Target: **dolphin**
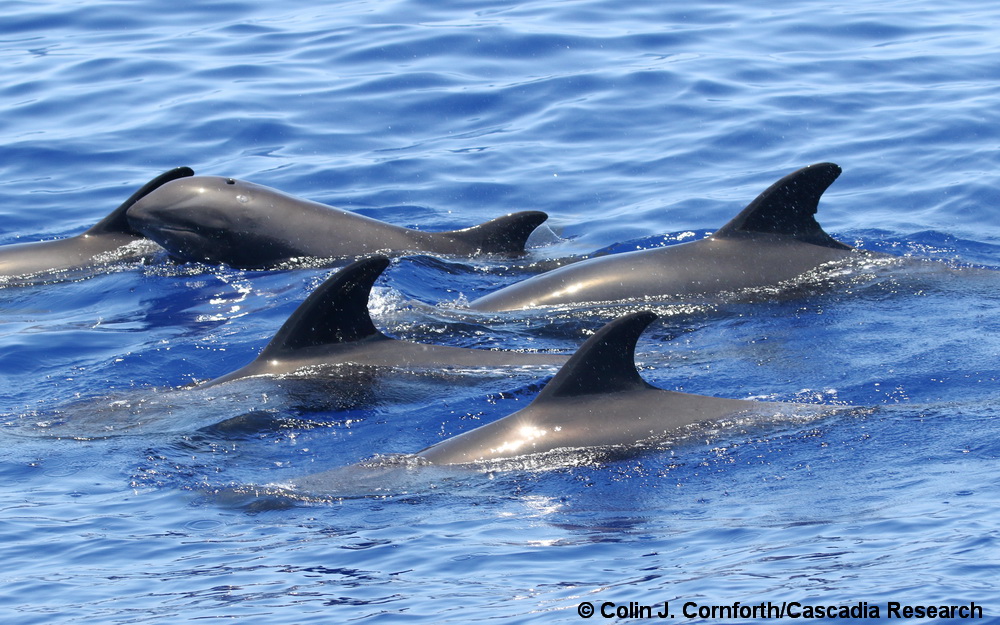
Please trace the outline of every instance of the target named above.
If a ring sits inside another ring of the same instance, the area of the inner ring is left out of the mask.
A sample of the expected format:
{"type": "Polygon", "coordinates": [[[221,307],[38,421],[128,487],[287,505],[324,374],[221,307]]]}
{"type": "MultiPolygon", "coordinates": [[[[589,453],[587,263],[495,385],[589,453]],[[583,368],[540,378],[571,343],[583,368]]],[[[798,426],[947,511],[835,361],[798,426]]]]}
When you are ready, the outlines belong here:
{"type": "Polygon", "coordinates": [[[253,376],[286,374],[316,365],[325,366],[341,364],[412,368],[499,367],[564,364],[569,357],[562,355],[467,348],[419,343],[393,339],[380,332],[374,325],[368,310],[369,294],[376,280],[390,264],[387,256],[372,256],[357,261],[341,269],[321,285],[294,311],[255,360],[240,369],[204,383],[205,387],[253,376]]]}
{"type": "Polygon", "coordinates": [[[841,173],[841,168],[833,163],[817,163],[788,174],[764,191],[729,222],[705,239],[666,247],[591,258],[537,275],[474,300],[468,305],[471,310],[491,312],[660,297],[679,298],[716,295],[756,287],[775,286],[827,263],[861,253],[827,235],[814,218],[821,195],[841,173]]]}
{"type": "Polygon", "coordinates": [[[815,416],[831,412],[834,406],[720,398],[661,389],[644,381],[634,363],[635,346],[640,335],[658,315],[642,310],[612,320],[588,339],[525,408],[491,423],[445,439],[412,454],[384,456],[384,463],[366,461],[292,479],[283,489],[301,493],[351,492],[366,489],[388,490],[412,479],[413,468],[479,465],[550,452],[580,453],[586,448],[616,451],[621,456],[643,450],[646,444],[685,436],[697,425],[729,420],[772,419],[779,416],[815,416]]]}
{"type": "Polygon", "coordinates": [[[145,184],[116,209],[92,227],[78,235],[63,239],[15,244],[0,247],[0,284],[24,279],[52,277],[61,273],[104,265],[122,258],[101,258],[106,254],[144,237],[132,228],[127,221],[126,213],[131,206],[145,196],[168,182],[191,176],[195,173],[189,167],[179,167],[161,174],[145,184]]]}
{"type": "Polygon", "coordinates": [[[136,203],[127,212],[128,221],[134,229],[160,244],[177,260],[226,265],[240,269],[267,269],[296,258],[356,257],[374,253],[398,254],[408,252],[472,256],[482,254],[523,255],[525,240],[548,216],[538,211],[517,212],[467,229],[444,232],[424,232],[393,225],[354,213],[289,195],[275,189],[232,178],[201,176],[170,182],[136,203]]]}
{"type": "Polygon", "coordinates": [[[636,342],[643,331],[657,317],[653,312],[643,311],[623,316],[607,324],[585,342],[528,406],[502,419],[444,440],[417,452],[413,456],[432,464],[468,464],[552,451],[557,449],[617,446],[631,448],[644,442],[682,433],[683,429],[694,424],[764,414],[787,414],[816,407],[801,404],[733,399],[690,394],[653,387],[643,379],[635,366],[634,357],[636,342]]]}

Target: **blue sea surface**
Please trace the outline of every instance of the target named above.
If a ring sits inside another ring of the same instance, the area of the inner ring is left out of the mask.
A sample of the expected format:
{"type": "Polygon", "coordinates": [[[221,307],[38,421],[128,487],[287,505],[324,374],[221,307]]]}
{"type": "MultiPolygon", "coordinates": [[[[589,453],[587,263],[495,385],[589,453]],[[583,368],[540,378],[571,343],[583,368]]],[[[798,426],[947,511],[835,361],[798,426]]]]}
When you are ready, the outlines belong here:
{"type": "Polygon", "coordinates": [[[907,257],[906,263],[849,265],[773,298],[654,305],[661,317],[640,339],[636,357],[651,384],[699,394],[840,406],[824,418],[724,424],[692,439],[619,459],[587,454],[485,469],[405,472],[400,478],[292,502],[265,496],[269,486],[386,454],[408,453],[522,408],[554,371],[399,373],[364,389],[301,379],[240,381],[211,391],[185,388],[248,363],[331,267],[246,271],[167,261],[121,263],[86,278],[0,289],[0,621],[7,625],[176,623],[225,619],[251,623],[579,623],[584,601],[598,611],[589,621],[642,622],[603,607],[669,604],[673,622],[760,622],[755,617],[715,618],[697,607],[793,603],[868,609],[866,623],[896,622],[887,605],[979,605],[988,622],[1000,622],[1000,362],[1000,7],[972,0],[725,2],[636,0],[251,2],[243,0],[203,3],[7,0],[0,12],[0,245],[68,237],[94,224],[150,178],[174,166],[248,180],[400,225],[430,230],[463,228],[516,210],[544,210],[550,220],[531,238],[528,259],[403,257],[379,280],[370,305],[377,325],[396,338],[463,346],[572,352],[602,323],[635,306],[482,315],[464,303],[576,255],[652,248],[705,237],[781,176],[813,162],[834,161],[845,171],[823,197],[817,218],[828,232],[851,245],[907,257]]]}

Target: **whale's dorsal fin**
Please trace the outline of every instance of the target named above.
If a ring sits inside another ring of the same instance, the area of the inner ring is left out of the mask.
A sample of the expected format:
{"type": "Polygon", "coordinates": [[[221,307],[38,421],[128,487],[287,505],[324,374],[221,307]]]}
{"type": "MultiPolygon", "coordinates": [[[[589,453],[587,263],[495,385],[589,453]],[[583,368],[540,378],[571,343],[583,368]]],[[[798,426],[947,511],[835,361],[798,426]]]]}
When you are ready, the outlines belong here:
{"type": "Polygon", "coordinates": [[[841,172],[841,168],[834,163],[818,163],[800,169],[787,175],[772,185],[758,196],[734,218],[713,234],[714,238],[725,238],[739,232],[753,232],[790,235],[805,242],[838,249],[852,249],[831,237],[823,230],[814,217],[822,194],[834,182],[841,172]]]}
{"type": "Polygon", "coordinates": [[[605,393],[654,388],[641,378],[635,365],[634,356],[637,340],[648,325],[658,317],[655,313],[643,311],[626,315],[605,325],[586,341],[540,392],[534,401],[539,402],[562,398],[599,393],[605,393]]]}
{"type": "Polygon", "coordinates": [[[134,193],[117,208],[96,224],[87,230],[84,234],[123,233],[138,234],[129,224],[126,217],[127,210],[140,199],[166,183],[180,178],[194,176],[194,171],[188,167],[178,167],[163,173],[149,181],[134,193]]]}
{"type": "Polygon", "coordinates": [[[448,236],[478,249],[481,253],[490,254],[524,254],[526,241],[532,232],[548,218],[547,214],[540,211],[521,211],[497,218],[469,228],[446,232],[448,236]]]}
{"type": "Polygon", "coordinates": [[[341,269],[317,288],[291,315],[260,354],[259,358],[272,358],[287,352],[309,347],[331,344],[352,342],[375,337],[385,337],[373,324],[368,309],[368,303],[370,292],[376,280],[389,265],[389,259],[384,256],[372,256],[357,261],[341,269]]]}

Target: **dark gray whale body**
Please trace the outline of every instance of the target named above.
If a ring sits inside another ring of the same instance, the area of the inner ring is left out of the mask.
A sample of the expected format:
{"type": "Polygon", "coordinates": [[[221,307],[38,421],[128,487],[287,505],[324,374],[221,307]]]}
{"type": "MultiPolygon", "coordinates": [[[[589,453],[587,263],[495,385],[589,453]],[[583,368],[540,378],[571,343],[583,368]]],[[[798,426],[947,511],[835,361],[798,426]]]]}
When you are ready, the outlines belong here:
{"type": "Polygon", "coordinates": [[[365,366],[444,369],[451,368],[503,367],[535,365],[561,365],[568,359],[562,355],[478,349],[420,343],[391,339],[374,326],[368,310],[369,294],[376,280],[389,265],[389,259],[382,255],[359,260],[340,270],[315,290],[291,315],[256,359],[241,369],[207,382],[204,387],[251,376],[286,374],[314,365],[351,364],[365,366]]]}
{"type": "Polygon", "coordinates": [[[445,440],[417,452],[414,456],[434,464],[464,464],[495,460],[568,448],[623,446],[628,447],[676,433],[693,424],[752,414],[785,414],[806,408],[797,404],[731,399],[689,394],[657,388],[644,381],[635,367],[634,354],[636,343],[642,332],[656,317],[652,312],[640,312],[624,316],[609,323],[587,340],[527,407],[499,420],[445,440]]]}
{"type": "Polygon", "coordinates": [[[843,259],[857,251],[829,236],[814,219],[821,195],[840,174],[841,168],[831,163],[818,163],[793,172],[769,187],[733,219],[708,238],[667,247],[595,257],[529,278],[472,301],[469,308],[481,311],[500,311],[601,302],[619,302],[644,298],[709,296],[752,288],[776,285],[799,276],[826,263],[843,259]]]}
{"type": "Polygon", "coordinates": [[[194,175],[193,171],[186,167],[179,167],[166,172],[148,182],[105,218],[81,234],[63,239],[49,241],[21,243],[0,247],[0,282],[50,278],[62,273],[99,266],[108,262],[100,257],[144,237],[130,227],[126,217],[127,210],[136,202],[165,183],[194,175]]]}
{"type": "Polygon", "coordinates": [[[127,216],[132,227],[158,243],[179,260],[228,265],[239,269],[267,269],[296,258],[356,257],[375,253],[398,254],[407,252],[472,256],[482,254],[520,255],[524,253],[524,243],[532,231],[548,217],[536,210],[514,213],[467,229],[445,232],[424,232],[393,225],[354,213],[292,196],[271,188],[231,178],[200,176],[172,182],[145,197],[129,209],[127,216]]]}
{"type": "Polygon", "coordinates": [[[291,479],[293,491],[316,494],[346,492],[353,495],[366,489],[388,490],[394,488],[394,482],[411,479],[412,469],[428,465],[473,465],[562,450],[579,450],[585,448],[614,448],[618,455],[641,452],[648,443],[685,435],[693,425],[731,419],[772,419],[779,416],[818,416],[832,412],[833,406],[718,398],[666,390],[649,385],[637,371],[634,361],[635,344],[646,327],[657,317],[653,312],[636,312],[610,322],[589,338],[525,408],[491,423],[444,440],[410,455],[393,458],[392,464],[360,463],[291,479]]]}

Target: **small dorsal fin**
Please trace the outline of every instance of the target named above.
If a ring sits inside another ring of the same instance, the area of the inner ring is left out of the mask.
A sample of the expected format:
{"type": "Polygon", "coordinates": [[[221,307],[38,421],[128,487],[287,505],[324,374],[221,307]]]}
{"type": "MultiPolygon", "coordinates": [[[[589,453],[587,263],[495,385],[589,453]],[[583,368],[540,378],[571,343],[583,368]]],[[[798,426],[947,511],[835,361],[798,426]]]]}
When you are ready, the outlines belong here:
{"type": "Polygon", "coordinates": [[[714,233],[713,238],[723,238],[739,232],[753,232],[790,235],[805,242],[840,249],[852,248],[832,238],[823,230],[814,217],[822,194],[834,182],[841,172],[841,167],[832,163],[818,163],[800,169],[787,175],[772,185],[758,196],[734,218],[714,233]]]}
{"type": "Polygon", "coordinates": [[[482,253],[489,254],[524,254],[526,241],[532,232],[548,218],[547,214],[540,211],[521,211],[497,218],[469,228],[447,232],[449,236],[476,248],[482,253]]]}
{"type": "Polygon", "coordinates": [[[628,314],[605,325],[586,341],[540,392],[534,402],[598,393],[608,393],[653,387],[643,380],[636,369],[634,358],[636,344],[639,337],[649,324],[658,317],[655,313],[646,311],[628,314]]]}
{"type": "Polygon", "coordinates": [[[370,292],[376,280],[389,265],[389,259],[384,256],[372,256],[357,261],[341,269],[317,288],[292,314],[261,353],[260,358],[270,358],[284,352],[321,345],[352,342],[374,337],[383,336],[373,324],[368,309],[368,303],[370,292]]]}
{"type": "Polygon", "coordinates": [[[175,168],[165,172],[149,181],[134,193],[117,208],[104,218],[85,232],[85,234],[120,233],[138,234],[129,224],[126,217],[127,210],[140,199],[166,183],[181,178],[193,176],[195,172],[190,168],[185,166],[175,168]]]}

